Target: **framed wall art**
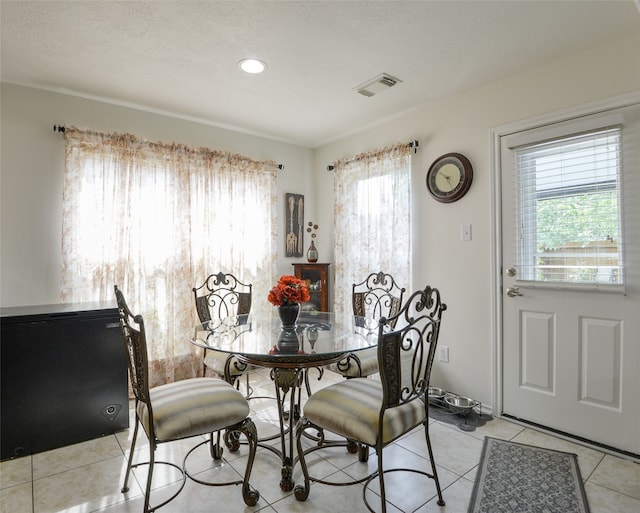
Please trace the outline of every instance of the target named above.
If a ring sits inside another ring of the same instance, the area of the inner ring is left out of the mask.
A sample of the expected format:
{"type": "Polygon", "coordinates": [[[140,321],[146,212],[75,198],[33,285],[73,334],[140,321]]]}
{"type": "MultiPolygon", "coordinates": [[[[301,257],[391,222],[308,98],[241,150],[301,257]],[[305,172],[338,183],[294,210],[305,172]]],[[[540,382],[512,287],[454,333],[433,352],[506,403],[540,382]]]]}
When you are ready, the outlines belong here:
{"type": "Polygon", "coordinates": [[[302,257],[304,253],[304,195],[291,193],[285,193],[285,218],[286,222],[285,227],[285,257],[302,257]]]}

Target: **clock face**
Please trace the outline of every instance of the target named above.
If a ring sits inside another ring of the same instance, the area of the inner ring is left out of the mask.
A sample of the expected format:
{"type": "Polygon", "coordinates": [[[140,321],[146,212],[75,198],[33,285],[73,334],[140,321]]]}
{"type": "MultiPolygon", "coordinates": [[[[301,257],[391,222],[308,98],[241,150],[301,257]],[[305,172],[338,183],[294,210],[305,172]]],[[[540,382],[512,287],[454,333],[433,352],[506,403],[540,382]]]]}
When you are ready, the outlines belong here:
{"type": "Polygon", "coordinates": [[[451,163],[445,163],[434,174],[435,188],[440,191],[446,194],[449,194],[459,186],[462,180],[462,176],[459,168],[455,165],[451,163]]]}
{"type": "Polygon", "coordinates": [[[472,167],[469,161],[462,155],[454,153],[450,153],[439,157],[431,166],[427,174],[427,187],[430,193],[437,201],[444,202],[452,202],[457,200],[464,196],[470,187],[473,175],[472,167]]]}

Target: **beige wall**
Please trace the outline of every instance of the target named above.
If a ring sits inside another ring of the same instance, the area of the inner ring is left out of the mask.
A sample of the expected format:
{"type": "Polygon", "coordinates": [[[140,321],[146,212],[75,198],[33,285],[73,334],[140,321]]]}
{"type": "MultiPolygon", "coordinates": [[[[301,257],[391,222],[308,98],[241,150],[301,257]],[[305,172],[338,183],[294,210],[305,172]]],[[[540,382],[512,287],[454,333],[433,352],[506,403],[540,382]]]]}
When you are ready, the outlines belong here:
{"type": "MultiPolygon", "coordinates": [[[[285,191],[305,194],[308,217],[320,225],[317,241],[321,261],[332,261],[333,176],[325,167],[338,159],[401,141],[419,140],[420,148],[414,159],[414,273],[412,289],[431,284],[440,288],[449,307],[444,322],[441,343],[450,347],[450,364],[436,363],[433,383],[490,404],[492,397],[492,286],[492,179],[490,130],[497,126],[640,89],[640,35],[601,46],[557,62],[551,56],[547,65],[428,106],[420,106],[377,127],[313,150],[151,113],[43,91],[3,84],[1,94],[0,128],[1,132],[1,245],[0,306],[58,303],[63,155],[62,137],[52,131],[53,124],[70,124],[99,131],[129,132],[153,140],[172,141],[240,153],[258,159],[272,159],[286,166],[279,176],[279,216],[284,219],[283,199],[285,191]],[[474,181],[469,193],[459,202],[447,205],[434,202],[425,191],[425,176],[428,166],[439,155],[454,151],[466,154],[474,165],[474,181]],[[465,222],[473,225],[473,241],[460,241],[460,225],[465,222]]],[[[279,222],[279,273],[290,272],[292,259],[284,259],[282,229],[279,222]]],[[[361,241],[363,247],[376,241],[361,241]]]]}
{"type": "MultiPolygon", "coordinates": [[[[0,134],[1,192],[0,215],[1,228],[0,251],[0,303],[1,307],[59,303],[62,196],[64,157],[64,142],[61,134],[53,131],[53,124],[64,124],[104,132],[131,133],[150,140],[181,143],[237,153],[259,160],[272,160],[284,165],[284,170],[278,172],[278,215],[284,220],[284,192],[304,193],[309,216],[315,211],[312,181],[313,150],[306,148],[161,115],[85,99],[2,83],[1,87],[0,134]]],[[[278,273],[292,273],[291,262],[307,260],[283,258],[284,248],[282,241],[278,246],[279,254],[278,273]]],[[[284,221],[278,225],[280,239],[284,221]]]]}
{"type": "MultiPolygon", "coordinates": [[[[492,322],[494,318],[491,301],[492,283],[492,179],[490,130],[497,126],[640,90],[640,33],[636,37],[624,39],[585,52],[476,89],[435,104],[421,107],[360,134],[326,145],[316,151],[316,170],[322,203],[329,203],[333,197],[332,176],[325,167],[336,160],[397,142],[420,141],[419,151],[414,157],[413,181],[414,187],[414,270],[412,290],[429,284],[439,287],[449,308],[445,314],[440,344],[450,347],[450,364],[435,362],[432,384],[479,400],[488,405],[492,403],[493,357],[492,322]],[[470,159],[474,167],[474,180],[469,193],[461,200],[452,204],[437,203],[428,195],[425,184],[426,171],[435,158],[449,152],[461,152],[470,159]],[[464,223],[472,224],[472,242],[461,242],[459,226],[464,223]]],[[[323,210],[320,224],[331,226],[332,212],[323,210]]]]}

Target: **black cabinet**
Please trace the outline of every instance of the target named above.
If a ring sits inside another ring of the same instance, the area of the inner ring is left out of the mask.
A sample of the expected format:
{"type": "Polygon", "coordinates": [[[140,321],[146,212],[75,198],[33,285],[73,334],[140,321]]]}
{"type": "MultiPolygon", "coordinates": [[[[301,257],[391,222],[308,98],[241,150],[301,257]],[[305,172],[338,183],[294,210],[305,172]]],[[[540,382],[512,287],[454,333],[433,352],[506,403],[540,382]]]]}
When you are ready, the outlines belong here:
{"type": "Polygon", "coordinates": [[[1,460],[48,450],[114,433],[129,427],[128,373],[117,308],[112,303],[68,304],[5,308],[0,310],[0,398],[1,460]]]}

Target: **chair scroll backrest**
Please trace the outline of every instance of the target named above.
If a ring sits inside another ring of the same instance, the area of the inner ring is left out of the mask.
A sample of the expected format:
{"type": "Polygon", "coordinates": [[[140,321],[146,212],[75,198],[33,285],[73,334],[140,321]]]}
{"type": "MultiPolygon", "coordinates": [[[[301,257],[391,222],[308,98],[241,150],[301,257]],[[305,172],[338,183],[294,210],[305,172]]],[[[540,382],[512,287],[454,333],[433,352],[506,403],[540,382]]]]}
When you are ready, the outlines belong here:
{"type": "Polygon", "coordinates": [[[149,417],[153,419],[149,397],[148,358],[144,322],[141,315],[134,315],[127,306],[123,293],[115,286],[114,286],[120,319],[120,324],[124,340],[127,357],[132,389],[136,400],[146,404],[149,410],[149,417]]]}
{"type": "Polygon", "coordinates": [[[372,273],[362,282],[352,285],[352,304],[354,317],[365,318],[378,320],[384,317],[388,319],[395,318],[400,310],[405,289],[399,286],[395,280],[390,274],[381,271],[376,273],[372,273]]]}
{"type": "Polygon", "coordinates": [[[216,321],[230,317],[249,314],[251,309],[252,293],[252,285],[243,283],[232,274],[219,272],[219,273],[209,275],[201,286],[192,289],[194,296],[197,313],[201,323],[216,321]]]}
{"type": "Polygon", "coordinates": [[[427,286],[424,290],[413,293],[395,317],[381,319],[379,323],[378,340],[378,362],[384,397],[381,416],[385,409],[401,405],[424,396],[427,391],[441,324],[442,312],[448,307],[442,302],[438,289],[427,286]]]}

